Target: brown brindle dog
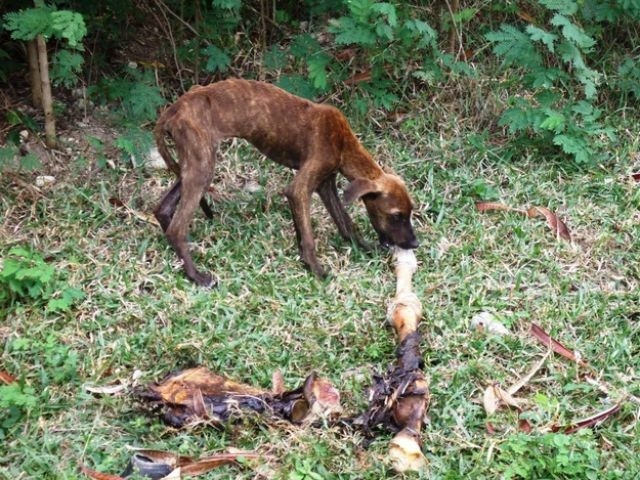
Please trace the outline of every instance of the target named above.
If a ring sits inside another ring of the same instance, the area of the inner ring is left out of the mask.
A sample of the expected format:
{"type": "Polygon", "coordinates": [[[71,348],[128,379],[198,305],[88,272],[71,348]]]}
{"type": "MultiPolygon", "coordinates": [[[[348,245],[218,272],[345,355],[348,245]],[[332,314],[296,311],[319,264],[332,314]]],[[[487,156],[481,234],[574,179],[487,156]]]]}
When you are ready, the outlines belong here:
{"type": "Polygon", "coordinates": [[[212,179],[217,156],[217,145],[221,140],[232,137],[244,138],[270,159],[298,171],[285,192],[291,208],[301,259],[318,278],[326,275],[316,257],[310,214],[311,194],[317,192],[344,238],[365,246],[339,198],[336,185],[336,174],[340,171],[350,182],[344,191],[344,201],[349,203],[361,198],[382,244],[411,249],[419,246],[411,224],[412,202],[403,181],[397,176],[383,171],[356,138],[343,114],[334,107],[310,102],[266,83],[236,79],[230,79],[202,87],[196,85],[165,110],[159,118],[154,133],[159,152],[178,179],[167,192],[154,213],[171,244],[183,262],[186,276],[201,286],[213,285],[212,275],[196,270],[186,240],[190,222],[199,204],[207,216],[212,217],[212,213],[203,196],[212,179]],[[180,166],[171,156],[166,141],[167,134],[173,141],[180,166]]]}

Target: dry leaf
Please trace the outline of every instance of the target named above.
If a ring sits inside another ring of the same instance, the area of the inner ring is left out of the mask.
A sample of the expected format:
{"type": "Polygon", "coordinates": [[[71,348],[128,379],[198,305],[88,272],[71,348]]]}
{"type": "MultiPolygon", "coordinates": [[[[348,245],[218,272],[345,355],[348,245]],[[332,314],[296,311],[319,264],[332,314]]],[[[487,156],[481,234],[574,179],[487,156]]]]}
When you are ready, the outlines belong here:
{"type": "Polygon", "coordinates": [[[416,471],[424,470],[427,464],[426,459],[421,449],[419,441],[414,434],[410,431],[403,429],[391,440],[389,448],[389,457],[395,470],[399,472],[416,471]]]}
{"type": "Polygon", "coordinates": [[[531,323],[531,333],[536,339],[556,353],[582,366],[586,366],[587,362],[578,357],[574,352],[566,347],[556,340],[550,337],[541,327],[534,323],[531,323]]]}
{"type": "Polygon", "coordinates": [[[639,181],[640,183],[640,172],[636,173],[633,173],[631,176],[634,181],[638,183],[639,181]]]}
{"type": "Polygon", "coordinates": [[[161,478],[160,480],[181,480],[182,476],[182,469],[179,467],[177,468],[167,475],[161,478]]]}
{"type": "Polygon", "coordinates": [[[241,453],[223,453],[201,458],[191,463],[187,464],[181,466],[183,476],[196,476],[201,475],[221,466],[234,463],[240,458],[254,459],[259,458],[258,454],[250,452],[245,452],[241,453]]]}
{"type": "Polygon", "coordinates": [[[533,428],[529,421],[525,419],[520,418],[518,422],[518,430],[522,432],[529,433],[533,430],[533,428]]]}
{"type": "Polygon", "coordinates": [[[527,384],[544,364],[549,356],[551,352],[547,352],[541,359],[538,363],[536,363],[530,371],[516,383],[510,387],[507,391],[509,394],[513,395],[527,384]]]}
{"type": "Polygon", "coordinates": [[[567,434],[576,432],[578,430],[598,425],[619,411],[621,407],[621,403],[618,403],[613,406],[605,410],[594,415],[578,421],[574,424],[563,427],[556,426],[551,429],[555,432],[560,431],[567,434]]]}
{"type": "Polygon", "coordinates": [[[199,367],[172,373],[159,383],[153,383],[145,389],[138,389],[138,395],[161,409],[166,421],[175,427],[206,420],[210,423],[220,423],[245,411],[254,411],[300,423],[311,412],[325,416],[341,412],[338,392],[328,381],[312,373],[307,378],[303,386],[277,394],[234,381],[214,373],[203,367],[199,367]]]}
{"type": "Polygon", "coordinates": [[[523,10],[518,10],[516,13],[518,17],[524,21],[535,25],[536,21],[534,17],[529,13],[523,10]]]}
{"type": "Polygon", "coordinates": [[[82,464],[79,464],[80,469],[85,475],[94,480],[125,480],[124,478],[118,475],[107,474],[96,471],[88,468],[82,464]]]}
{"type": "Polygon", "coordinates": [[[107,386],[97,387],[86,385],[84,387],[88,392],[96,394],[114,395],[123,391],[127,389],[127,384],[119,384],[117,385],[111,385],[107,386]]]}
{"type": "Polygon", "coordinates": [[[0,372],[0,381],[6,384],[10,384],[15,382],[17,380],[12,375],[7,372],[3,370],[1,371],[0,372]]]}
{"type": "Polygon", "coordinates": [[[527,213],[523,210],[517,209],[501,203],[497,202],[481,201],[483,202],[477,202],[476,205],[477,210],[482,213],[489,211],[516,211],[520,213],[527,213]]]}
{"type": "Polygon", "coordinates": [[[371,78],[371,72],[372,71],[368,70],[366,71],[353,74],[350,78],[346,79],[343,83],[346,85],[354,85],[359,83],[363,81],[369,81],[371,78]]]}
{"type": "Polygon", "coordinates": [[[221,466],[237,462],[238,458],[253,459],[260,458],[260,455],[254,452],[240,451],[232,453],[221,453],[195,459],[164,451],[145,449],[134,449],[134,453],[129,464],[121,476],[102,473],[90,469],[80,464],[81,471],[94,480],[122,480],[135,472],[147,477],[171,480],[180,479],[184,476],[196,476],[201,475],[221,466]]]}
{"type": "Polygon", "coordinates": [[[503,405],[510,406],[520,410],[526,402],[525,400],[516,398],[496,384],[491,384],[485,391],[483,397],[483,405],[488,416],[492,415],[503,405]]]}
{"type": "Polygon", "coordinates": [[[144,222],[156,225],[159,225],[158,221],[153,215],[142,212],[135,210],[130,207],[119,198],[115,197],[109,197],[109,203],[115,207],[124,208],[129,214],[134,216],[140,220],[144,222]]]}
{"type": "Polygon", "coordinates": [[[541,216],[545,217],[548,225],[557,236],[567,241],[571,241],[570,233],[566,224],[558,218],[556,214],[547,208],[535,206],[526,210],[514,208],[498,202],[477,202],[476,205],[477,210],[482,213],[489,211],[514,211],[525,215],[530,218],[541,216]]]}
{"type": "Polygon", "coordinates": [[[548,225],[555,234],[564,240],[571,241],[571,237],[567,225],[559,219],[555,213],[544,207],[532,207],[527,210],[527,217],[532,218],[538,216],[545,216],[548,225]]]}
{"type": "Polygon", "coordinates": [[[352,60],[356,55],[356,50],[353,48],[347,48],[340,51],[336,52],[334,56],[338,61],[342,62],[346,62],[352,60]]]}

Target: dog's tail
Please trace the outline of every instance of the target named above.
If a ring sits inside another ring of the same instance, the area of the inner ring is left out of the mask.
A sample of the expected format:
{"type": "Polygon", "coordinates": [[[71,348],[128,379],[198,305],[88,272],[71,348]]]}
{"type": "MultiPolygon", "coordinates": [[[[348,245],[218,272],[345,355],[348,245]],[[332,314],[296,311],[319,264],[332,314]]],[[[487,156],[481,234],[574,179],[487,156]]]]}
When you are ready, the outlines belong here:
{"type": "Polygon", "coordinates": [[[158,151],[170,171],[171,170],[179,179],[180,175],[180,166],[173,157],[170,151],[166,141],[167,132],[161,118],[157,123],[154,132],[155,141],[158,151]]]}
{"type": "MultiPolygon", "coordinates": [[[[180,180],[180,173],[181,171],[179,163],[176,161],[171,153],[167,144],[166,139],[168,133],[165,128],[162,116],[158,121],[154,130],[154,135],[157,148],[159,153],[165,162],[169,170],[171,170],[180,180]]],[[[213,212],[206,200],[204,196],[200,200],[200,206],[204,213],[209,219],[213,218],[213,212]]]]}

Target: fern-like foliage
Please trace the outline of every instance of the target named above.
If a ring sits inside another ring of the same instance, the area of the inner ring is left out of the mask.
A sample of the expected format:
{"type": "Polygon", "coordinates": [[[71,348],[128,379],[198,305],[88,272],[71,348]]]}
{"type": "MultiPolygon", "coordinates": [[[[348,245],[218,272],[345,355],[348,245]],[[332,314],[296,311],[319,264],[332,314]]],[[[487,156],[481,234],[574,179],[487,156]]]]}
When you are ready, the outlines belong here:
{"type": "Polygon", "coordinates": [[[84,50],[82,42],[87,33],[86,25],[81,14],[67,10],[57,10],[51,7],[43,5],[37,7],[18,11],[5,14],[3,26],[10,32],[13,39],[23,41],[31,41],[41,34],[47,39],[53,38],[62,41],[51,60],[51,76],[54,84],[69,87],[73,86],[77,81],[83,64],[83,57],[75,52],[84,50]]]}
{"type": "Polygon", "coordinates": [[[48,6],[41,6],[35,8],[25,9],[15,12],[9,12],[4,15],[4,28],[11,32],[11,37],[16,40],[27,41],[33,40],[40,33],[46,37],[53,37],[66,41],[69,47],[82,49],[82,41],[87,32],[83,17],[79,13],[66,10],[57,10],[48,6]]]}
{"type": "Polygon", "coordinates": [[[542,58],[532,41],[531,37],[513,25],[507,25],[503,24],[498,31],[490,32],[485,35],[486,39],[494,44],[493,49],[494,54],[502,58],[504,65],[517,65],[529,68],[539,68],[542,64],[542,58]]]}
{"type": "Polygon", "coordinates": [[[81,43],[87,32],[83,17],[78,13],[61,9],[60,11],[53,11],[50,13],[51,23],[51,30],[55,37],[66,40],[70,47],[82,49],[82,43],[81,43]]]}
{"type": "Polygon", "coordinates": [[[55,85],[61,85],[70,88],[76,83],[78,76],[82,71],[82,67],[85,59],[77,52],[66,49],[61,49],[52,57],[51,72],[51,79],[55,85]]]}
{"type": "Polygon", "coordinates": [[[231,59],[225,51],[213,45],[209,45],[200,51],[206,59],[205,71],[213,73],[217,71],[222,72],[226,71],[231,63],[231,59]]]}
{"type": "MultiPolygon", "coordinates": [[[[592,103],[597,96],[603,74],[590,65],[597,46],[597,37],[593,36],[593,29],[586,31],[577,17],[585,7],[583,2],[572,0],[541,0],[540,4],[547,10],[548,21],[522,28],[514,25],[502,25],[498,31],[488,33],[486,37],[493,45],[493,52],[502,59],[504,66],[524,68],[526,72],[523,87],[533,89],[534,94],[513,99],[512,106],[504,111],[499,123],[507,128],[511,134],[525,136],[546,146],[553,145],[579,163],[593,162],[598,156],[598,147],[602,138],[611,136],[614,132],[601,124],[599,111],[592,103]]],[[[588,0],[592,6],[595,1],[588,0]]]]}
{"type": "Polygon", "coordinates": [[[29,41],[35,39],[37,35],[42,34],[46,36],[50,35],[52,31],[51,13],[55,10],[49,7],[44,6],[37,8],[33,8],[7,13],[3,16],[4,22],[3,27],[10,32],[13,39],[23,41],[29,41]]]}

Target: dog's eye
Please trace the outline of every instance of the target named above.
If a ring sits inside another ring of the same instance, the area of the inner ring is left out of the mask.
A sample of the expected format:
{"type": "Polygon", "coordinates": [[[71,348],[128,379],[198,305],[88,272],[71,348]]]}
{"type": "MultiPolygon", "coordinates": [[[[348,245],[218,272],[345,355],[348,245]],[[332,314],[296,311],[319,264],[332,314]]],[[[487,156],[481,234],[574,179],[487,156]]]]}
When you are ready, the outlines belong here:
{"type": "Polygon", "coordinates": [[[399,222],[403,220],[403,214],[398,212],[391,215],[392,220],[398,222],[399,222]]]}

